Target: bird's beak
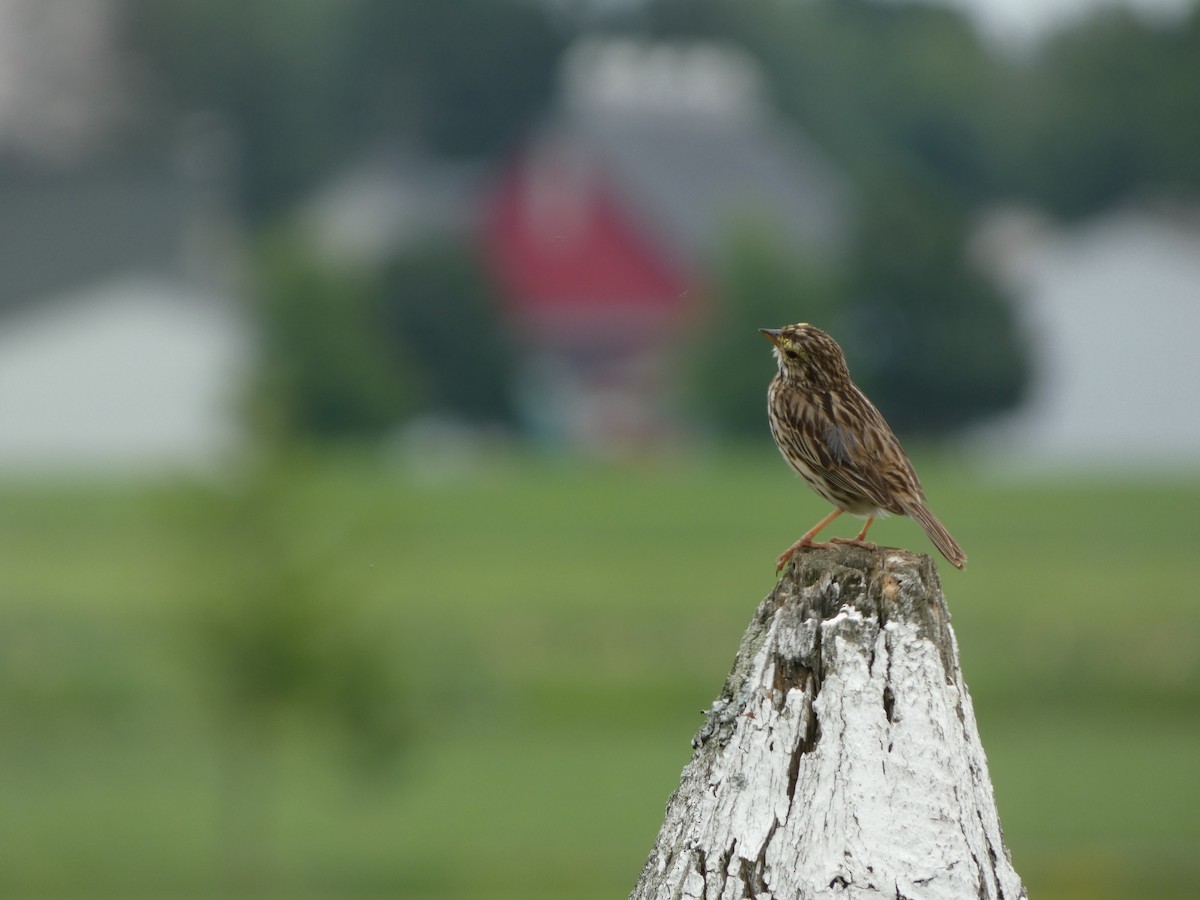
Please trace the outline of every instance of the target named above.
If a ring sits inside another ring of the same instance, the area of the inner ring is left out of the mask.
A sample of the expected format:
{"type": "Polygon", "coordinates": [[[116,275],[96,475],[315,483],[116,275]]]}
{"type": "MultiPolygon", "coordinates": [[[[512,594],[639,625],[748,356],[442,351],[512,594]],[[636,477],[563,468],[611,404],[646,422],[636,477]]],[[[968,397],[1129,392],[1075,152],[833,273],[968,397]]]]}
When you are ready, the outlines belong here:
{"type": "Polygon", "coordinates": [[[760,328],[759,331],[777,347],[779,344],[779,337],[781,333],[781,329],[774,329],[760,328]]]}

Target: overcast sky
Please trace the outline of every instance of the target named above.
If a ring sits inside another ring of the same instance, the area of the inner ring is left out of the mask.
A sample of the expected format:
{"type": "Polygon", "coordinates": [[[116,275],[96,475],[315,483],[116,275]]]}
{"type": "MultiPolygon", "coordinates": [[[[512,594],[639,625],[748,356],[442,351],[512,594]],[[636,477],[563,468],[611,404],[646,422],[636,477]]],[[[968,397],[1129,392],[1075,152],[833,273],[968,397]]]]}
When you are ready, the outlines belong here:
{"type": "Polygon", "coordinates": [[[1194,5],[1194,0],[936,0],[963,10],[974,18],[982,30],[990,37],[1005,45],[1023,45],[1050,31],[1076,20],[1094,10],[1108,6],[1122,6],[1132,8],[1152,19],[1170,20],[1181,15],[1194,5]]]}

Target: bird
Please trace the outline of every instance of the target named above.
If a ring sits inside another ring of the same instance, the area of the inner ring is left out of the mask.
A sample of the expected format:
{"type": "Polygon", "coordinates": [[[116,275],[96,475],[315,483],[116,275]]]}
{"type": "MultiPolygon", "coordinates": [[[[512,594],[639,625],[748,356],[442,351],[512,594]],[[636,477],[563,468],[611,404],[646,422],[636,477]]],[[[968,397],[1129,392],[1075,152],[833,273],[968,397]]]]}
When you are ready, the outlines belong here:
{"type": "Polygon", "coordinates": [[[854,539],[834,538],[830,541],[877,549],[865,537],[875,519],[891,514],[909,517],[918,523],[948,562],[962,570],[967,555],[928,507],[925,494],[913,466],[884,417],[851,378],[843,350],[831,335],[806,322],[775,329],[761,328],[760,332],[772,343],[778,369],[768,388],[768,419],[773,438],[784,459],[816,493],[834,506],[833,510],[779,556],[776,571],[780,572],[797,551],[806,547],[828,547],[832,544],[814,542],[817,535],[843,512],[867,518],[863,527],[854,539]]]}

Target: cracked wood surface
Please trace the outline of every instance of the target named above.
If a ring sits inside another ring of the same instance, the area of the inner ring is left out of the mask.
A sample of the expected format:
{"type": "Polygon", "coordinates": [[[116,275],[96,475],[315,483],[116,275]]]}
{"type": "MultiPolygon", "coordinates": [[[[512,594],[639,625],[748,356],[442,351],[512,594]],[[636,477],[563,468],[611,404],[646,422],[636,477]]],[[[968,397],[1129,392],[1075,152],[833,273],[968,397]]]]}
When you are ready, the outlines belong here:
{"type": "Polygon", "coordinates": [[[669,802],[665,820],[630,900],[809,898],[988,898],[1018,900],[1026,895],[1005,846],[971,702],[959,668],[958,651],[936,569],[929,557],[888,548],[871,551],[845,545],[801,552],[753,615],[724,687],[693,742],[695,752],[669,802]]]}

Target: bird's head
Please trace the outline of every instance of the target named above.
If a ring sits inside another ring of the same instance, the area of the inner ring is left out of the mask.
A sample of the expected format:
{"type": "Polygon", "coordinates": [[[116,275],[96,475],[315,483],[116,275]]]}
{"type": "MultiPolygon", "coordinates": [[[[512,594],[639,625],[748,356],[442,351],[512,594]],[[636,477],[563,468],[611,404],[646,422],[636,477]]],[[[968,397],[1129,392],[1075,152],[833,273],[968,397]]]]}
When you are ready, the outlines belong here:
{"type": "Polygon", "coordinates": [[[843,351],[834,339],[823,331],[807,323],[798,323],[777,329],[758,329],[774,346],[774,354],[778,363],[780,376],[784,381],[808,388],[833,388],[849,382],[850,376],[843,351]]]}

